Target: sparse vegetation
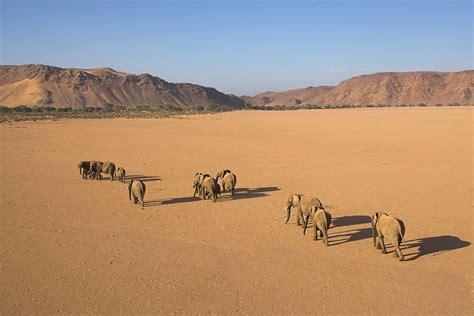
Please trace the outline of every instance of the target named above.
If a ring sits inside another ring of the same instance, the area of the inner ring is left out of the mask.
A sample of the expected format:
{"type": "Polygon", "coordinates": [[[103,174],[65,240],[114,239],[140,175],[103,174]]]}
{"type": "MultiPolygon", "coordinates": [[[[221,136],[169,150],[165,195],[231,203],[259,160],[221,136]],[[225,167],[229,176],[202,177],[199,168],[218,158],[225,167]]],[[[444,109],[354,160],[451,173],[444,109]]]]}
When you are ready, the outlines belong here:
{"type": "MultiPolygon", "coordinates": [[[[168,117],[178,115],[189,115],[215,113],[233,111],[232,107],[223,107],[215,105],[210,105],[206,107],[201,106],[185,109],[172,104],[156,105],[151,106],[147,105],[136,105],[131,107],[127,107],[122,105],[107,104],[103,106],[85,106],[78,108],[67,107],[63,108],[58,108],[51,106],[36,106],[30,107],[23,105],[12,107],[0,106],[0,122],[13,121],[43,120],[72,119],[91,119],[114,118],[157,118],[168,117]]],[[[313,104],[297,105],[291,106],[283,105],[259,106],[247,104],[243,110],[268,111],[284,111],[307,110],[333,109],[354,108],[361,108],[365,107],[370,108],[395,107],[429,107],[424,103],[415,104],[399,104],[395,105],[383,104],[369,104],[364,106],[347,104],[338,105],[324,104],[319,105],[313,104]]],[[[461,106],[461,103],[451,103],[447,106],[461,106]]],[[[434,106],[444,106],[438,103],[434,106]]]]}

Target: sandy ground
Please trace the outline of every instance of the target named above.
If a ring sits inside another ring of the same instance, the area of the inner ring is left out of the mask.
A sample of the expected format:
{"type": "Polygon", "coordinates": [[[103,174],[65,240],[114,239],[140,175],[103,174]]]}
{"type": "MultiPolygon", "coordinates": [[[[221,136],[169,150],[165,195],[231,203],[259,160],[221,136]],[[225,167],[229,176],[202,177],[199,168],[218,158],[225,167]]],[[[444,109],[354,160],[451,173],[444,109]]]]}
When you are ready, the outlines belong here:
{"type": "Polygon", "coordinates": [[[155,120],[68,120],[52,122],[27,122],[1,126],[1,272],[0,313],[133,313],[318,314],[402,313],[469,314],[473,312],[472,227],[472,201],[473,113],[471,108],[396,108],[268,112],[241,112],[155,120]],[[317,195],[335,218],[330,233],[330,247],[312,239],[313,229],[305,237],[293,218],[287,226],[283,224],[285,200],[291,192],[317,195]],[[126,185],[117,182],[82,180],[76,166],[77,161],[86,159],[111,160],[126,168],[128,174],[145,178],[147,187],[145,208],[129,203],[126,185]],[[382,255],[373,248],[368,217],[377,208],[404,220],[407,230],[406,262],[400,262],[390,254],[382,255]],[[223,168],[229,168],[238,175],[238,193],[231,199],[228,194],[215,203],[192,198],[192,177],[196,171],[214,173],[223,168]]]}

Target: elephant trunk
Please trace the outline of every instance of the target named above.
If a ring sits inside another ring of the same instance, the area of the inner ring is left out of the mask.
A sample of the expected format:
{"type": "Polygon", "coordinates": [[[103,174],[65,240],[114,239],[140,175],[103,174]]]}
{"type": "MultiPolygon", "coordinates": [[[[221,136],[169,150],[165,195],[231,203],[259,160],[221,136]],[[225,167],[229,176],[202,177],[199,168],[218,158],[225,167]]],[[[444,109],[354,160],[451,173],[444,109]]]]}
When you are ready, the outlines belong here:
{"type": "Polygon", "coordinates": [[[290,218],[291,214],[291,206],[289,207],[287,207],[287,218],[285,222],[285,224],[287,224],[290,218]]]}

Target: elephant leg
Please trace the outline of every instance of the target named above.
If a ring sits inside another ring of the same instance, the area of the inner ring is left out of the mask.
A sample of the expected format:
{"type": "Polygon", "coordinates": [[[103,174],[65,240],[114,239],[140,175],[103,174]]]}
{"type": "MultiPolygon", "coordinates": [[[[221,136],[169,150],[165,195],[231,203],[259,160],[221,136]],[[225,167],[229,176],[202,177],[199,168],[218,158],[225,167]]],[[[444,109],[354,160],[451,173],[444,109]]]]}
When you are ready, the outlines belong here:
{"type": "Polygon", "coordinates": [[[234,187],[232,187],[231,190],[231,194],[233,197],[234,193],[234,187]]]}
{"type": "Polygon", "coordinates": [[[315,241],[318,240],[318,229],[316,224],[315,226],[313,222],[314,228],[314,233],[315,231],[314,238],[315,241]]]}
{"type": "Polygon", "coordinates": [[[325,245],[328,246],[328,237],[327,232],[324,228],[322,231],[321,229],[323,236],[323,240],[325,245]]]}
{"type": "Polygon", "coordinates": [[[301,223],[300,223],[302,215],[301,215],[299,211],[297,214],[297,226],[301,226],[301,223]]]}
{"type": "Polygon", "coordinates": [[[376,238],[376,243],[375,245],[376,249],[380,250],[382,249],[380,243],[380,239],[377,235],[375,238],[376,238]]]}
{"type": "Polygon", "coordinates": [[[400,243],[398,239],[398,237],[393,243],[393,245],[395,249],[394,256],[398,258],[399,258],[400,261],[403,261],[404,259],[404,257],[400,249],[400,243]]]}
{"type": "Polygon", "coordinates": [[[132,204],[136,204],[137,202],[136,196],[135,193],[132,192],[132,204]]]}
{"type": "Polygon", "coordinates": [[[138,197],[141,207],[144,208],[144,200],[142,194],[139,194],[138,197]]]}
{"type": "Polygon", "coordinates": [[[385,254],[387,253],[383,237],[378,238],[380,239],[380,246],[381,244],[382,253],[385,254]]]}

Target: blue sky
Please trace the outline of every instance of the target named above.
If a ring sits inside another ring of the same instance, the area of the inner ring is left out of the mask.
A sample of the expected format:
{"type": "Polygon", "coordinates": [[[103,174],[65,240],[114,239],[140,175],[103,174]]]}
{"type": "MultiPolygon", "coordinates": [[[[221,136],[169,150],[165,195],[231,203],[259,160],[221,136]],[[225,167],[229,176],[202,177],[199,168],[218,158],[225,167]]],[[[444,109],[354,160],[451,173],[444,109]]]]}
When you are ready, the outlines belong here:
{"type": "Polygon", "coordinates": [[[252,95],[267,90],[276,91],[318,85],[332,85],[355,75],[386,71],[402,71],[425,70],[454,71],[473,68],[473,5],[471,1],[382,1],[245,1],[204,0],[186,1],[101,1],[1,0],[1,52],[0,59],[2,64],[21,64],[38,63],[67,67],[90,68],[106,66],[133,73],[150,73],[172,82],[189,82],[214,87],[227,93],[252,95]]]}

